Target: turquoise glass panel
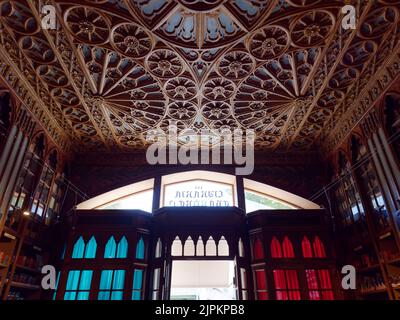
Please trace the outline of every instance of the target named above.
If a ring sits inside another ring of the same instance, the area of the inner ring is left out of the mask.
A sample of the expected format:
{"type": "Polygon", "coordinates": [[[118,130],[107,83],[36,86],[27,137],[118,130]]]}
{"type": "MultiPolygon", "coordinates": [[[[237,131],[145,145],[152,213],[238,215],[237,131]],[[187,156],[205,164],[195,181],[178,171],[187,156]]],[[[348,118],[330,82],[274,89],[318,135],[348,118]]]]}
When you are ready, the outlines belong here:
{"type": "Polygon", "coordinates": [[[86,270],[82,271],[79,287],[79,290],[82,291],[89,291],[91,286],[91,283],[93,272],[92,270],[86,270]]]}
{"type": "Polygon", "coordinates": [[[143,238],[140,238],[139,242],[137,243],[136,252],[136,259],[144,259],[145,247],[144,243],[143,238]]]}
{"type": "Polygon", "coordinates": [[[94,237],[92,237],[89,241],[86,247],[85,256],[85,258],[95,258],[97,247],[97,243],[94,237]]]}
{"type": "Polygon", "coordinates": [[[142,288],[143,270],[135,269],[134,272],[133,286],[133,290],[141,290],[142,288]]]}
{"type": "Polygon", "coordinates": [[[111,289],[112,277],[113,271],[111,270],[103,270],[101,274],[99,290],[109,290],[111,289]]]}
{"type": "Polygon", "coordinates": [[[128,242],[125,236],[123,236],[118,245],[117,256],[117,258],[127,258],[128,246],[128,242]]]}
{"type": "Polygon", "coordinates": [[[116,254],[116,250],[117,246],[115,240],[113,236],[111,236],[106,245],[104,254],[104,258],[115,258],[116,254]]]}
{"type": "Polygon", "coordinates": [[[72,255],[72,258],[77,259],[83,258],[83,256],[85,248],[85,243],[82,237],[81,237],[75,242],[72,255]]]}
{"type": "Polygon", "coordinates": [[[115,291],[111,293],[111,300],[122,300],[123,296],[123,292],[121,291],[115,291]]]}
{"type": "Polygon", "coordinates": [[[109,300],[110,298],[110,292],[108,291],[100,291],[98,295],[98,300],[109,300]]]}
{"type": "Polygon", "coordinates": [[[66,289],[68,291],[73,290],[77,290],[79,281],[80,270],[73,270],[69,272],[67,280],[66,289]]]}
{"type": "Polygon", "coordinates": [[[89,300],[89,292],[78,292],[77,299],[75,300],[89,300]]]}
{"type": "Polygon", "coordinates": [[[132,294],[132,300],[141,300],[141,293],[138,291],[133,291],[132,294]]]}
{"type": "Polygon", "coordinates": [[[53,300],[57,299],[56,298],[57,291],[60,278],[61,272],[59,271],[57,275],[55,290],[53,296],[53,300]]]}
{"type": "Polygon", "coordinates": [[[75,300],[76,296],[76,292],[74,291],[72,292],[65,292],[64,296],[64,300],[75,300]]]}
{"type": "Polygon", "coordinates": [[[121,290],[124,288],[125,270],[115,270],[114,273],[114,277],[112,289],[115,290],[121,290]]]}

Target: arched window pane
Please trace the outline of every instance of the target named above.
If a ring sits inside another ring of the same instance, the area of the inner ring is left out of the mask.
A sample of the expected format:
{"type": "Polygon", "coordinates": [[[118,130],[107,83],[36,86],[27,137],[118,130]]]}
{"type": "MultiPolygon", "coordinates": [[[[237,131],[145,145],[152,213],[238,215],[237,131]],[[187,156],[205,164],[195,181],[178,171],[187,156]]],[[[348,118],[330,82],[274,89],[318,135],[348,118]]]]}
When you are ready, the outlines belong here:
{"type": "Polygon", "coordinates": [[[225,238],[223,237],[221,237],[220,241],[218,243],[218,256],[229,256],[229,245],[225,238]]]}
{"type": "Polygon", "coordinates": [[[312,258],[313,256],[312,248],[311,247],[311,243],[307,237],[305,236],[304,235],[302,242],[302,249],[303,257],[306,258],[312,258]]]}
{"type": "Polygon", "coordinates": [[[128,242],[125,236],[123,236],[118,245],[117,254],[117,258],[127,258],[128,246],[128,242]]]}
{"type": "Polygon", "coordinates": [[[253,211],[262,210],[291,209],[295,209],[295,207],[281,200],[275,199],[264,194],[263,194],[249,190],[245,190],[245,199],[246,213],[255,212],[253,211]]]}
{"type": "Polygon", "coordinates": [[[85,243],[82,237],[82,236],[75,242],[72,255],[73,260],[74,259],[78,259],[83,258],[84,253],[85,249],[85,243]]]}
{"type": "Polygon", "coordinates": [[[115,240],[113,236],[111,236],[107,242],[107,243],[105,247],[104,258],[115,258],[116,252],[116,244],[115,240]]]}
{"type": "Polygon", "coordinates": [[[182,256],[182,243],[178,236],[176,237],[172,244],[171,249],[171,255],[174,256],[182,256]]]}
{"type": "Polygon", "coordinates": [[[289,238],[287,237],[285,237],[283,243],[283,257],[286,258],[294,258],[294,252],[292,244],[289,238]]]}
{"type": "Polygon", "coordinates": [[[253,256],[254,260],[264,259],[264,252],[263,245],[260,239],[257,237],[253,242],[253,256]]]}
{"type": "Polygon", "coordinates": [[[187,240],[185,241],[184,250],[184,256],[194,256],[195,254],[195,247],[194,242],[190,236],[189,236],[187,240]]]}
{"type": "Polygon", "coordinates": [[[143,238],[141,237],[137,244],[136,249],[136,259],[144,259],[145,253],[145,244],[143,238]]]}
{"type": "Polygon", "coordinates": [[[94,236],[92,236],[92,237],[89,241],[86,247],[85,256],[85,258],[95,258],[96,254],[97,247],[97,243],[94,236]]]}
{"type": "Polygon", "coordinates": [[[131,209],[142,210],[147,212],[151,212],[152,208],[153,190],[147,190],[140,192],[127,196],[106,204],[97,208],[98,209],[131,209]]]}
{"type": "Polygon", "coordinates": [[[215,256],[217,255],[216,244],[213,238],[210,236],[206,243],[206,256],[215,256]]]}
{"type": "Polygon", "coordinates": [[[279,241],[276,237],[273,237],[271,243],[271,257],[274,258],[282,258],[282,250],[281,245],[279,241]]]}
{"type": "Polygon", "coordinates": [[[204,256],[204,243],[201,237],[202,236],[200,236],[197,242],[196,247],[196,256],[204,256]]]}
{"type": "Polygon", "coordinates": [[[326,258],[326,254],[324,246],[322,242],[318,236],[316,237],[315,237],[313,245],[315,257],[320,258],[326,258]]]}
{"type": "Polygon", "coordinates": [[[160,239],[160,237],[157,241],[155,252],[155,258],[158,258],[162,256],[162,243],[160,239]]]}
{"type": "Polygon", "coordinates": [[[245,253],[244,255],[244,245],[242,240],[240,237],[238,244],[238,249],[239,257],[244,257],[245,253]]]}

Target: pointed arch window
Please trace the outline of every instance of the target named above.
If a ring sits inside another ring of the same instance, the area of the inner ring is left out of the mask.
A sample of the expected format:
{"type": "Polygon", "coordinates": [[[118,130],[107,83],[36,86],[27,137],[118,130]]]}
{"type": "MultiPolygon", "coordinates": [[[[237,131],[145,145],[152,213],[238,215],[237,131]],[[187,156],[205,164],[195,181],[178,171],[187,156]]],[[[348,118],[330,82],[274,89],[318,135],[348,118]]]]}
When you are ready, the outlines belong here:
{"type": "Polygon", "coordinates": [[[317,235],[314,239],[313,244],[314,254],[316,258],[326,258],[326,253],[325,248],[323,243],[317,235]]]}
{"type": "Polygon", "coordinates": [[[281,245],[279,241],[276,237],[273,237],[271,241],[271,257],[274,258],[282,258],[282,250],[281,245]]]}
{"type": "Polygon", "coordinates": [[[227,241],[224,236],[222,236],[218,243],[218,247],[217,248],[218,252],[218,256],[229,256],[229,245],[227,241]]]}
{"type": "Polygon", "coordinates": [[[104,258],[115,258],[116,252],[116,246],[117,248],[116,242],[113,236],[111,236],[107,242],[105,247],[104,258]]]}
{"type": "Polygon", "coordinates": [[[302,242],[302,249],[303,257],[306,258],[313,258],[313,253],[310,240],[309,240],[307,236],[304,236],[302,242]]]}
{"type": "Polygon", "coordinates": [[[145,244],[143,238],[144,237],[140,237],[140,238],[137,244],[136,249],[136,259],[143,260],[145,256],[145,244]]]}
{"type": "Polygon", "coordinates": [[[79,259],[83,258],[85,249],[85,243],[82,237],[82,236],[78,238],[78,239],[75,243],[73,248],[72,257],[74,259],[79,259]]]}
{"type": "Polygon", "coordinates": [[[205,252],[206,256],[216,256],[217,254],[217,249],[215,241],[212,236],[210,236],[206,243],[205,252]]]}
{"type": "Polygon", "coordinates": [[[199,236],[196,246],[196,256],[204,256],[204,250],[205,252],[204,243],[201,236],[199,236]]]}
{"type": "Polygon", "coordinates": [[[95,258],[97,249],[97,244],[96,240],[94,236],[93,235],[87,244],[85,252],[84,258],[93,259],[95,258]]]}
{"type": "Polygon", "coordinates": [[[253,241],[253,259],[255,260],[259,260],[264,259],[264,250],[262,242],[259,237],[256,237],[253,241]]]}
{"type": "Polygon", "coordinates": [[[128,242],[125,236],[123,236],[119,242],[118,244],[116,257],[119,258],[127,258],[128,246],[128,242]]]}
{"type": "Polygon", "coordinates": [[[194,242],[190,236],[189,236],[185,242],[184,247],[184,256],[194,256],[195,254],[195,247],[194,242]]]}
{"type": "Polygon", "coordinates": [[[294,252],[293,246],[291,241],[290,240],[287,236],[285,236],[282,247],[283,249],[283,258],[293,258],[295,257],[294,252]]]}
{"type": "Polygon", "coordinates": [[[239,238],[238,245],[238,249],[239,257],[244,257],[245,255],[244,245],[242,240],[243,239],[239,238]]]}
{"type": "Polygon", "coordinates": [[[171,255],[174,256],[182,256],[183,252],[182,242],[178,236],[177,235],[172,243],[171,248],[171,255]]]}
{"type": "Polygon", "coordinates": [[[160,258],[162,255],[162,243],[160,238],[158,238],[155,250],[155,258],[160,258]]]}

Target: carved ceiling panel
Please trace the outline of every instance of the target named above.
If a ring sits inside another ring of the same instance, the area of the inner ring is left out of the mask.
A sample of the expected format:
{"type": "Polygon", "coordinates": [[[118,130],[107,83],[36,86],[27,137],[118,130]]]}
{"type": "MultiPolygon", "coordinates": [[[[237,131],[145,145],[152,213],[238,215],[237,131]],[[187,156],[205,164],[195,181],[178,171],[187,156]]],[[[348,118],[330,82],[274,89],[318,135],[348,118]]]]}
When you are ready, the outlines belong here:
{"type": "Polygon", "coordinates": [[[3,66],[9,67],[2,75],[18,91],[28,92],[35,103],[34,112],[53,135],[61,136],[74,150],[132,150],[146,147],[146,132],[157,127],[166,129],[171,122],[176,123],[179,129],[191,128],[195,130],[228,128],[253,129],[256,134],[256,144],[259,149],[272,150],[308,150],[338,139],[343,117],[357,107],[356,102],[363,98],[375,76],[400,54],[399,0],[349,1],[357,8],[356,29],[344,30],[341,25],[343,1],[295,0],[120,0],[45,1],[31,0],[16,1],[0,0],[0,58],[3,66]],[[55,6],[57,24],[56,29],[42,29],[41,24],[41,7],[45,4],[55,6]],[[11,81],[14,76],[18,78],[18,85],[11,81]]]}

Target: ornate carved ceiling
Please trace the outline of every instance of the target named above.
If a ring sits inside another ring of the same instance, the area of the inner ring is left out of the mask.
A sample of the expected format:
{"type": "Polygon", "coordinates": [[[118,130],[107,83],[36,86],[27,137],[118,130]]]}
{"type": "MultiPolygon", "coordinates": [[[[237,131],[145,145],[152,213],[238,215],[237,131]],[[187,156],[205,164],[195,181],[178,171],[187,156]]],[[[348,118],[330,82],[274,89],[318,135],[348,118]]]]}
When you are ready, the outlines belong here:
{"type": "Polygon", "coordinates": [[[343,120],[368,92],[369,87],[376,79],[376,74],[399,58],[399,26],[400,0],[350,1],[357,8],[357,29],[344,30],[341,26],[343,1],[307,0],[144,0],[7,1],[0,0],[0,52],[2,76],[8,81],[61,146],[82,150],[130,150],[144,147],[146,131],[157,126],[164,128],[173,120],[182,128],[253,128],[257,134],[256,143],[258,148],[270,150],[305,150],[337,140],[343,130],[343,120]],[[57,30],[41,29],[41,7],[51,3],[57,11],[57,30]]]}

